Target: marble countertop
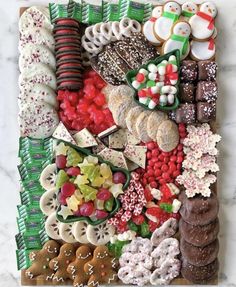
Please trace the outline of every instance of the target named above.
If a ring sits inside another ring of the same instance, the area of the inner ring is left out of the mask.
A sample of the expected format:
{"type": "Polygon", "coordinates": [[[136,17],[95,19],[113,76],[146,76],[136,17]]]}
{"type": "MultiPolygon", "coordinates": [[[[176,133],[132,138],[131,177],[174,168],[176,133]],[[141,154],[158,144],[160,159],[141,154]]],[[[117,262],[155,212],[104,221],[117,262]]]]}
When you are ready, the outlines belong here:
{"type": "MultiPolygon", "coordinates": [[[[16,266],[15,251],[16,247],[14,238],[16,231],[16,206],[20,201],[18,192],[19,188],[18,175],[16,167],[18,162],[17,157],[19,132],[17,122],[17,96],[18,90],[17,86],[18,70],[17,62],[18,58],[17,44],[18,38],[18,21],[19,7],[37,4],[47,4],[47,0],[26,1],[14,0],[2,1],[0,3],[0,92],[1,96],[0,113],[0,139],[1,143],[0,154],[0,182],[1,188],[0,211],[0,287],[11,287],[20,286],[19,279],[21,274],[17,270],[16,266]]],[[[236,1],[230,0],[215,0],[219,8],[218,25],[218,36],[217,40],[218,44],[219,79],[220,93],[218,104],[218,122],[219,132],[222,136],[222,141],[219,146],[220,152],[219,161],[221,169],[218,182],[218,191],[220,199],[220,219],[221,223],[220,240],[220,280],[219,284],[222,286],[236,286],[236,274],[235,270],[236,260],[236,168],[236,107],[235,103],[236,95],[236,83],[234,87],[234,81],[236,78],[236,18],[235,14],[236,8],[236,1]]]]}

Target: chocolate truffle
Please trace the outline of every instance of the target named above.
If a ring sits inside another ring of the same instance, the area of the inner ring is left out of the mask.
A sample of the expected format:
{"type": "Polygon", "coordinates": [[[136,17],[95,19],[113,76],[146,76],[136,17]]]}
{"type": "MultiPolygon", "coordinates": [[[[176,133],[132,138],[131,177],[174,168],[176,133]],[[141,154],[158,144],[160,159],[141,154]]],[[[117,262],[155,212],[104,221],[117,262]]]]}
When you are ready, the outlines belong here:
{"type": "Polygon", "coordinates": [[[195,246],[202,247],[207,245],[214,241],[217,237],[219,232],[219,220],[218,218],[206,225],[200,226],[195,226],[190,224],[186,222],[181,218],[179,224],[179,228],[181,236],[182,237],[189,243],[195,246]]]}
{"type": "Polygon", "coordinates": [[[219,203],[216,194],[212,192],[210,197],[204,197],[201,195],[196,195],[195,197],[191,198],[187,198],[187,197],[184,191],[179,195],[179,199],[182,203],[181,210],[180,208],[180,213],[184,221],[192,225],[197,226],[201,226],[206,225],[210,223],[216,219],[218,214],[219,208],[219,203]]]}
{"type": "Polygon", "coordinates": [[[192,124],[196,122],[196,108],[195,104],[187,103],[183,104],[182,103],[176,111],[175,114],[176,114],[175,119],[176,117],[176,122],[179,123],[192,124]]]}
{"type": "Polygon", "coordinates": [[[217,72],[217,66],[216,62],[212,61],[199,61],[198,64],[198,76],[199,80],[211,81],[215,81],[216,80],[217,72]]]}
{"type": "Polygon", "coordinates": [[[197,62],[196,61],[188,60],[183,60],[180,69],[180,80],[184,82],[189,82],[195,81],[197,80],[198,70],[197,62]]]}
{"type": "Polygon", "coordinates": [[[217,99],[218,93],[218,89],[216,81],[201,81],[197,83],[196,97],[196,101],[209,102],[207,103],[215,102],[217,99]]]}
{"type": "Polygon", "coordinates": [[[179,98],[182,103],[188,102],[190,103],[194,102],[195,94],[195,88],[193,84],[191,83],[181,83],[180,85],[180,89],[179,98]]]}
{"type": "Polygon", "coordinates": [[[201,284],[205,283],[215,278],[218,272],[219,267],[219,263],[217,259],[211,263],[205,266],[198,267],[191,264],[186,260],[183,260],[182,263],[181,273],[184,278],[192,282],[192,283],[201,284]]]}
{"type": "Polygon", "coordinates": [[[198,121],[202,123],[206,123],[216,119],[216,105],[215,103],[199,102],[197,104],[197,117],[198,121]]]}
{"type": "Polygon", "coordinates": [[[219,243],[218,239],[217,239],[211,243],[203,247],[197,247],[192,245],[187,242],[182,238],[181,237],[180,246],[180,250],[183,257],[185,259],[191,264],[195,266],[204,266],[209,264],[212,262],[217,258],[219,250],[219,243]]]}

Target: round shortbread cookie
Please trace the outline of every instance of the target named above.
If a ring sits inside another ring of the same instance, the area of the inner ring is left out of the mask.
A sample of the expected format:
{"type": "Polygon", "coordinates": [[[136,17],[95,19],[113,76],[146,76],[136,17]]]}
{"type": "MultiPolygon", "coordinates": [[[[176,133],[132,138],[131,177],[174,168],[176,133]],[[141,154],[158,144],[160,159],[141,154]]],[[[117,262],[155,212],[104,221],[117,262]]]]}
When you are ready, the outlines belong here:
{"type": "Polygon", "coordinates": [[[43,84],[47,85],[54,90],[56,90],[57,85],[56,84],[56,77],[54,72],[46,65],[41,63],[37,63],[37,64],[32,65],[29,69],[25,70],[20,74],[19,79],[19,86],[21,90],[25,88],[23,87],[28,84],[43,84]]]}
{"type": "Polygon", "coordinates": [[[136,124],[135,126],[137,131],[138,137],[142,142],[147,142],[151,141],[151,139],[148,135],[147,128],[147,122],[149,115],[150,117],[151,111],[144,110],[140,115],[139,115],[137,119],[136,124]]]}
{"type": "Polygon", "coordinates": [[[36,104],[42,102],[44,102],[50,105],[56,109],[58,109],[58,102],[56,98],[56,94],[50,87],[43,84],[30,84],[25,86],[23,90],[20,92],[18,100],[19,106],[20,108],[26,105],[27,104],[32,104],[32,103],[36,104]]]}
{"type": "Polygon", "coordinates": [[[135,126],[138,116],[143,112],[143,108],[139,106],[138,106],[131,108],[128,113],[126,117],[126,123],[127,127],[130,132],[134,137],[138,138],[138,134],[136,129],[135,126]]]}
{"type": "Polygon", "coordinates": [[[51,106],[46,103],[40,102],[42,103],[35,104],[31,103],[26,105],[20,109],[18,118],[21,134],[23,136],[28,136],[34,138],[46,138],[52,135],[59,123],[58,115],[55,109],[51,106]]]}
{"type": "Polygon", "coordinates": [[[128,101],[123,101],[114,106],[113,112],[112,113],[115,123],[119,126],[123,128],[127,128],[126,121],[126,119],[127,115],[131,108],[135,107],[136,106],[135,102],[131,101],[131,102],[127,100],[128,101]]]}
{"type": "Polygon", "coordinates": [[[44,28],[31,28],[23,30],[20,35],[19,46],[19,51],[21,52],[22,49],[28,44],[42,45],[46,46],[52,51],[54,51],[55,47],[55,43],[54,38],[51,32],[48,30],[44,28]]]}
{"type": "Polygon", "coordinates": [[[149,117],[148,116],[147,127],[147,131],[149,136],[152,140],[156,141],[156,137],[158,128],[162,122],[168,119],[168,115],[160,111],[153,111],[149,117]]]}
{"type": "Polygon", "coordinates": [[[165,120],[167,121],[163,121],[158,128],[156,138],[156,140],[158,144],[160,149],[165,152],[169,152],[171,151],[178,145],[179,141],[179,134],[177,125],[172,121],[170,120],[165,120]]]}
{"type": "Polygon", "coordinates": [[[131,103],[132,100],[133,102],[133,97],[134,91],[129,86],[125,85],[122,85],[118,86],[113,88],[115,89],[111,89],[110,94],[108,98],[108,107],[112,112],[116,106],[118,102],[122,102],[122,101],[131,103]]]}
{"type": "Polygon", "coordinates": [[[27,69],[28,69],[33,65],[37,63],[42,63],[48,65],[54,72],[56,69],[56,60],[53,54],[49,48],[45,46],[41,45],[37,45],[29,44],[22,49],[19,59],[19,68],[21,72],[27,69]]]}
{"type": "Polygon", "coordinates": [[[22,32],[26,29],[33,28],[45,28],[49,30],[52,30],[52,26],[49,17],[48,18],[49,13],[46,14],[46,8],[42,9],[44,8],[42,7],[33,6],[24,11],[24,12],[20,18],[19,23],[19,31],[22,32]]]}

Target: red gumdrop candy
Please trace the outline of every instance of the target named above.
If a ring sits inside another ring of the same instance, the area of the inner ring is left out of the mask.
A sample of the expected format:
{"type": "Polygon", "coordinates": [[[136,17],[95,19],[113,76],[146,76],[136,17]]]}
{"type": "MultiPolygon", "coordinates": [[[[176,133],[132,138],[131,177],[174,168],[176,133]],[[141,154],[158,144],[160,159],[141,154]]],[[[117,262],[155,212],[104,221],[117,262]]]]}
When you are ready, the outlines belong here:
{"type": "Polygon", "coordinates": [[[81,205],[79,209],[81,216],[88,216],[92,215],[92,214],[94,210],[94,205],[92,201],[88,201],[90,202],[86,202],[81,205]]]}
{"type": "Polygon", "coordinates": [[[154,142],[148,142],[146,145],[148,150],[152,150],[155,149],[156,146],[154,142]]]}
{"type": "Polygon", "coordinates": [[[117,231],[118,233],[122,233],[128,230],[128,226],[127,222],[120,220],[118,226],[117,227],[117,231]]]}
{"type": "Polygon", "coordinates": [[[116,171],[113,175],[113,182],[116,184],[120,184],[118,183],[124,184],[126,181],[126,177],[124,173],[119,171],[117,173],[116,171]]]}
{"type": "Polygon", "coordinates": [[[66,197],[61,193],[59,193],[59,201],[60,205],[67,205],[66,198],[68,197],[66,197]]]}
{"type": "Polygon", "coordinates": [[[144,190],[144,195],[147,202],[154,200],[153,199],[153,195],[152,195],[150,190],[147,186],[144,190]]]}
{"type": "Polygon", "coordinates": [[[158,222],[154,222],[150,220],[148,222],[150,232],[154,232],[160,225],[160,223],[158,222]]]}
{"type": "Polygon", "coordinates": [[[165,184],[161,186],[160,189],[161,192],[164,199],[168,199],[174,196],[173,195],[171,192],[170,188],[165,184]]]}
{"type": "Polygon", "coordinates": [[[144,224],[145,218],[143,214],[142,214],[135,216],[134,214],[132,217],[132,221],[137,225],[141,225],[143,222],[144,224]]]}
{"type": "Polygon", "coordinates": [[[66,156],[62,155],[58,155],[57,157],[56,155],[56,161],[55,159],[56,165],[59,169],[64,169],[66,166],[67,161],[66,156]]]}
{"type": "Polygon", "coordinates": [[[78,210],[73,212],[74,215],[78,217],[81,217],[81,214],[79,208],[78,210]]]}
{"type": "Polygon", "coordinates": [[[101,107],[105,105],[106,104],[106,100],[104,94],[102,93],[98,93],[96,97],[94,98],[94,102],[95,102],[97,106],[101,107]]]}
{"type": "Polygon", "coordinates": [[[74,184],[70,182],[67,182],[63,184],[61,188],[61,193],[62,193],[64,197],[68,197],[73,195],[76,189],[74,184]]]}
{"type": "Polygon", "coordinates": [[[145,97],[147,93],[148,92],[143,89],[142,89],[138,91],[138,96],[141,97],[145,97]]]}
{"type": "Polygon", "coordinates": [[[67,170],[67,174],[70,176],[75,176],[80,175],[80,168],[78,167],[71,167],[67,170]]]}
{"type": "Polygon", "coordinates": [[[93,119],[95,124],[97,125],[101,125],[101,124],[104,120],[105,118],[103,112],[99,110],[95,111],[92,113],[92,115],[93,119]]]}
{"type": "Polygon", "coordinates": [[[97,199],[106,201],[107,200],[111,198],[111,193],[108,189],[102,188],[100,188],[96,196],[97,196],[97,199]]]}
{"type": "Polygon", "coordinates": [[[85,85],[83,90],[85,94],[84,97],[87,99],[93,99],[96,95],[96,87],[95,89],[94,85],[90,84],[86,85],[85,85]]]}
{"type": "Polygon", "coordinates": [[[108,216],[108,212],[107,212],[103,210],[96,210],[95,213],[95,217],[98,219],[103,219],[107,217],[108,216]]]}

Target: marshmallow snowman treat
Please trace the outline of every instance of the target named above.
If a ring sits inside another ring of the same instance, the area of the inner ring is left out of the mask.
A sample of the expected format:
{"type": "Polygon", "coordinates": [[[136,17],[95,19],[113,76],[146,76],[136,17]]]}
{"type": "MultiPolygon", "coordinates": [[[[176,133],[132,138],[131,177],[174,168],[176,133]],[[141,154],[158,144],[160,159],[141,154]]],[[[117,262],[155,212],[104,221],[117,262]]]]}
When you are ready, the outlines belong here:
{"type": "Polygon", "coordinates": [[[189,1],[187,2],[185,2],[182,6],[182,12],[183,20],[188,21],[189,21],[190,18],[196,14],[198,10],[198,6],[196,4],[189,1]]]}
{"type": "Polygon", "coordinates": [[[180,51],[181,60],[185,58],[186,58],[189,53],[190,48],[189,41],[189,37],[191,33],[191,28],[189,24],[187,22],[181,21],[182,22],[178,22],[173,26],[172,30],[172,34],[168,40],[164,43],[163,48],[163,54],[169,53],[170,52],[176,49],[179,49],[180,51]]]}
{"type": "Polygon", "coordinates": [[[192,29],[192,34],[195,39],[202,40],[206,40],[210,38],[213,35],[215,27],[214,24],[214,18],[216,17],[217,13],[217,9],[214,3],[210,2],[206,2],[201,5],[200,6],[200,11],[195,14],[197,15],[192,16],[189,21],[190,24],[192,29]]]}
{"type": "Polygon", "coordinates": [[[154,25],[157,18],[161,17],[163,9],[162,6],[157,6],[153,9],[152,14],[152,16],[149,20],[144,23],[143,28],[143,33],[147,40],[153,44],[154,45],[158,45],[162,43],[157,39],[157,38],[154,33],[154,25]]]}
{"type": "Polygon", "coordinates": [[[178,20],[181,13],[181,8],[179,4],[173,1],[169,2],[164,5],[162,16],[156,20],[154,27],[154,32],[157,38],[162,42],[163,42],[169,38],[171,34],[171,29],[174,23],[178,20]]]}

